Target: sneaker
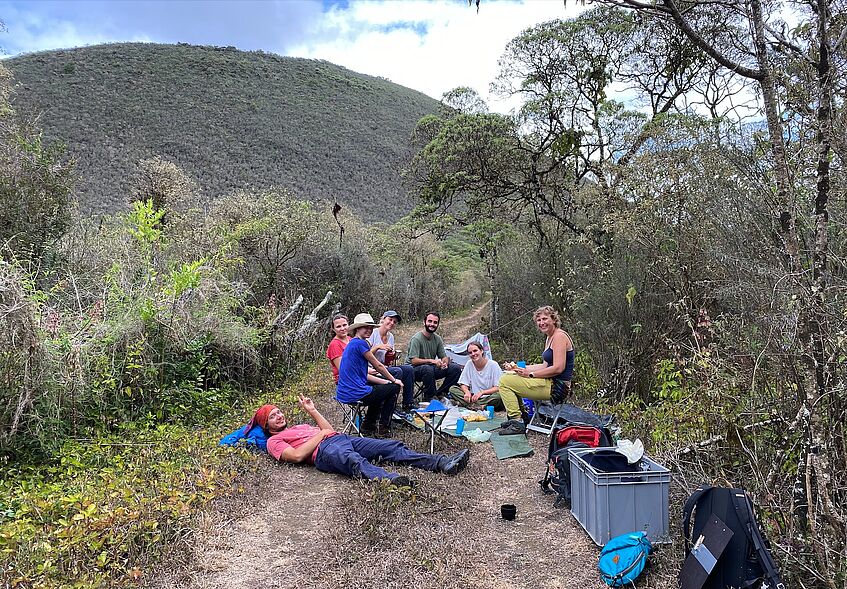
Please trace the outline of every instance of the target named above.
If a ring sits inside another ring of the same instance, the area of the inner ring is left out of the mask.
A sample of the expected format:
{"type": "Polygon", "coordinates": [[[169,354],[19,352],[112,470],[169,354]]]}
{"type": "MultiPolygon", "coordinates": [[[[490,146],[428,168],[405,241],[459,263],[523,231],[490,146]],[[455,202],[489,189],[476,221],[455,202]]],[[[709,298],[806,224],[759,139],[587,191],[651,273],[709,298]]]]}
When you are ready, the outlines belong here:
{"type": "Polygon", "coordinates": [[[409,411],[395,411],[393,414],[392,419],[396,421],[413,423],[414,419],[414,415],[409,411]]]}
{"type": "Polygon", "coordinates": [[[415,482],[407,476],[403,475],[399,475],[390,480],[390,485],[398,487],[402,487],[415,488],[415,482]]]}
{"type": "Polygon", "coordinates": [[[514,420],[505,427],[501,427],[498,432],[501,436],[504,435],[522,435],[526,434],[526,425],[521,421],[514,421],[514,420]]]}
{"type": "Polygon", "coordinates": [[[438,469],[443,473],[451,476],[455,475],[460,471],[465,468],[469,461],[470,453],[468,449],[463,449],[449,457],[445,456],[440,459],[438,469]]]}

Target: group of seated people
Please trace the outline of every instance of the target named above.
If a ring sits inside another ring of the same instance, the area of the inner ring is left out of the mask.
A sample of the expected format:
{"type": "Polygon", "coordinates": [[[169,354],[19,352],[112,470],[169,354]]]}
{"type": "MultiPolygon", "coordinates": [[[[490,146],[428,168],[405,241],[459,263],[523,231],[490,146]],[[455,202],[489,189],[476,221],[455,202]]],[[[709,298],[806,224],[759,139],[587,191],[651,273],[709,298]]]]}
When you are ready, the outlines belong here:
{"type": "Polygon", "coordinates": [[[326,351],[337,385],[336,398],[343,403],[361,403],[367,407],[361,430],[364,435],[382,437],[389,436],[391,420],[397,406],[397,400],[402,390],[402,414],[408,414],[414,409],[415,381],[423,383],[423,400],[428,401],[436,397],[444,397],[460,379],[462,369],[447,356],[442,338],[436,333],[440,320],[439,313],[432,312],[427,314],[422,331],[415,334],[410,340],[407,352],[408,364],[389,365],[398,356],[392,331],[402,318],[396,311],[387,310],[377,324],[369,313],[359,313],[351,325],[346,315],[336,315],[332,322],[333,337],[326,351]],[[440,387],[435,388],[438,379],[443,379],[440,387]]]}
{"type": "Polygon", "coordinates": [[[470,453],[466,449],[449,456],[416,453],[398,441],[389,439],[391,422],[401,391],[403,413],[413,410],[415,381],[423,383],[423,400],[449,397],[457,403],[470,407],[479,403],[505,409],[508,417],[498,432],[502,435],[526,433],[527,418],[521,398],[562,403],[570,392],[574,361],[574,347],[570,337],[562,328],[558,314],[552,307],[544,306],[534,312],[535,325],[546,337],[541,363],[524,366],[511,362],[504,364],[505,373],[496,361],[486,357],[482,345],[472,341],[468,346],[469,360],[462,369],[448,357],[441,337],[435,333],[440,323],[439,313],[431,312],[426,315],[422,330],[411,337],[407,351],[408,364],[390,365],[397,354],[392,331],[402,318],[395,310],[385,311],[378,324],[367,312],[358,314],[351,325],[345,315],[336,315],[332,321],[333,336],[326,353],[337,385],[336,398],[342,403],[360,403],[366,406],[360,437],[337,433],[308,398],[300,396],[300,406],[315,421],[316,427],[305,424],[289,427],[283,412],[271,404],[259,409],[248,424],[221,440],[222,444],[232,445],[244,439],[281,461],[313,463],[319,470],[369,479],[388,479],[395,484],[411,484],[408,478],[386,471],[370,461],[388,461],[453,475],[466,466],[470,453]]]}
{"type": "Polygon", "coordinates": [[[402,414],[408,414],[414,407],[414,382],[421,382],[423,401],[429,401],[435,397],[448,398],[463,406],[492,405],[497,410],[505,408],[508,417],[501,428],[500,434],[520,434],[526,431],[526,414],[521,398],[562,402],[569,395],[574,361],[574,348],[570,336],[562,329],[558,313],[551,307],[545,306],[535,310],[534,319],[537,327],[546,337],[541,363],[525,366],[506,362],[504,372],[496,361],[487,358],[480,343],[472,342],[468,345],[469,360],[462,368],[450,360],[441,337],[435,333],[440,323],[439,313],[431,312],[426,315],[422,329],[409,340],[406,365],[388,366],[397,354],[392,331],[402,318],[395,310],[386,311],[377,324],[367,312],[357,315],[351,325],[345,315],[336,315],[331,323],[334,335],[326,353],[337,383],[337,399],[344,404],[359,403],[367,407],[361,431],[367,436],[386,437],[390,435],[391,420],[402,391],[402,414]]]}

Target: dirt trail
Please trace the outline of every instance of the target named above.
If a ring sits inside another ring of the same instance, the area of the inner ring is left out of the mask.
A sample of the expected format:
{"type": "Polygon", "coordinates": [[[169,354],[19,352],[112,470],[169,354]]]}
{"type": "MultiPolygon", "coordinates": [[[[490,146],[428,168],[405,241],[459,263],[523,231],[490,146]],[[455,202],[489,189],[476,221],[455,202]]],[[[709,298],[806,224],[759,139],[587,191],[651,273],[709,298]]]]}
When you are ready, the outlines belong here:
{"type": "MultiPolygon", "coordinates": [[[[245,483],[245,494],[216,502],[212,510],[202,517],[188,565],[152,578],[152,586],[221,589],[374,587],[414,587],[418,589],[450,587],[487,588],[605,588],[596,572],[597,549],[567,510],[553,509],[551,497],[541,494],[538,483],[546,455],[546,437],[531,433],[534,456],[498,461],[490,444],[470,445],[472,457],[468,468],[455,478],[404,468],[396,469],[419,482],[412,493],[322,473],[311,467],[287,465],[263,458],[256,475],[245,483]],[[507,522],[498,517],[501,503],[516,503],[519,512],[515,521],[507,522]]],[[[473,333],[488,305],[482,304],[463,317],[443,319],[439,332],[449,341],[460,341],[473,333]]],[[[396,436],[415,449],[426,452],[427,440],[418,431],[401,428],[396,436]]],[[[340,415],[330,402],[331,380],[327,370],[326,397],[315,401],[329,420],[338,423],[340,415]]],[[[401,349],[420,325],[402,324],[396,334],[401,349]]],[[[467,443],[457,440],[451,446],[440,440],[436,452],[453,452],[467,443]]]]}

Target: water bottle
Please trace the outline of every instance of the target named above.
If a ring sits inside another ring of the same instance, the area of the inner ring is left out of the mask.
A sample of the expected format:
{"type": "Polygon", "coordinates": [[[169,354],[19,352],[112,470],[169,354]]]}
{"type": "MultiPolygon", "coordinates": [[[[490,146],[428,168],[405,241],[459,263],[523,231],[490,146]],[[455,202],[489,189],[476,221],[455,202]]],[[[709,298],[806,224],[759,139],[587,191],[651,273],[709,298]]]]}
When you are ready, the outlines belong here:
{"type": "Polygon", "coordinates": [[[532,417],[534,413],[534,404],[533,400],[524,398],[523,401],[524,406],[529,417],[532,417]]]}

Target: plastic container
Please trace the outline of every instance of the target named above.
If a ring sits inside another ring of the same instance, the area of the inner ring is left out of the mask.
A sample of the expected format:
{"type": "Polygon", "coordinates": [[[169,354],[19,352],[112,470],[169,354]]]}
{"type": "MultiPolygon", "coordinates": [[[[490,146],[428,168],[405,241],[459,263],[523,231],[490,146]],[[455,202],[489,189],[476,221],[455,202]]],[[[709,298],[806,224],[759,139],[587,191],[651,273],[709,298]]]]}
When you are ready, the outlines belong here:
{"type": "Polygon", "coordinates": [[[601,546],[614,537],[628,532],[645,531],[652,543],[670,543],[668,503],[671,472],[645,455],[640,461],[638,472],[609,473],[597,471],[586,462],[583,456],[595,450],[592,448],[570,450],[571,512],[597,545],[601,546]]]}

